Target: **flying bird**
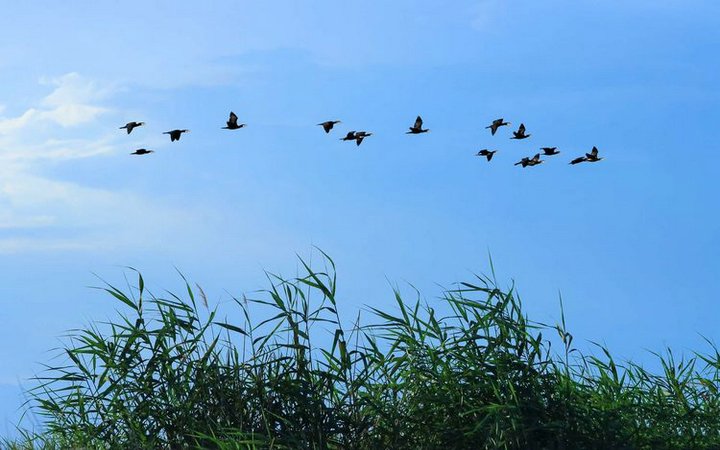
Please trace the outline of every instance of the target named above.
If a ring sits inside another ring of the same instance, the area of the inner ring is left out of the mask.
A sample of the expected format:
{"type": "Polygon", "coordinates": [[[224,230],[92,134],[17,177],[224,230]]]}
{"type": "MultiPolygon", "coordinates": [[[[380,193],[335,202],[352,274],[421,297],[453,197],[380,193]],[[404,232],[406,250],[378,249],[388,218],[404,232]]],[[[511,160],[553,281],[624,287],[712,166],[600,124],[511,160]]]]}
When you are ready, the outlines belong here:
{"type": "Polygon", "coordinates": [[[118,128],[121,129],[125,129],[127,130],[127,134],[130,134],[134,128],[142,126],[146,123],[142,122],[139,122],[131,121],[133,122],[129,122],[124,126],[118,128]]]}
{"type": "Polygon", "coordinates": [[[363,139],[367,137],[372,136],[372,133],[363,131],[355,132],[355,137],[357,147],[358,146],[362,143],[363,139]]]}
{"type": "Polygon", "coordinates": [[[510,124],[509,122],[504,122],[504,118],[500,118],[493,121],[490,126],[484,127],[491,130],[491,134],[494,135],[500,126],[506,126],[510,124]]]}
{"type": "Polygon", "coordinates": [[[348,141],[355,140],[357,139],[356,132],[354,131],[349,131],[345,137],[339,139],[343,141],[348,141]]]}
{"type": "Polygon", "coordinates": [[[598,157],[598,151],[597,147],[594,146],[591,151],[590,153],[586,153],[585,155],[587,162],[597,162],[603,159],[602,157],[598,157]]]}
{"type": "Polygon", "coordinates": [[[529,163],[529,158],[527,157],[523,157],[521,160],[514,164],[515,166],[520,165],[522,165],[523,168],[527,166],[529,163]]]}
{"type": "Polygon", "coordinates": [[[560,153],[561,152],[557,151],[557,147],[542,147],[541,149],[544,153],[543,157],[544,156],[549,156],[556,155],[560,153]]]}
{"type": "Polygon", "coordinates": [[[422,129],[423,121],[421,117],[422,116],[417,116],[417,117],[413,126],[409,127],[409,131],[405,133],[408,134],[417,134],[424,133],[429,131],[429,129],[422,129]]]}
{"type": "Polygon", "coordinates": [[[142,148],[136,150],[130,155],[144,155],[149,154],[154,152],[153,150],[149,150],[142,148]]]}
{"type": "Polygon", "coordinates": [[[238,124],[238,117],[235,113],[231,111],[229,115],[229,120],[225,123],[228,124],[224,127],[221,128],[225,129],[234,130],[239,129],[245,126],[247,124],[238,124]]]}
{"type": "Polygon", "coordinates": [[[531,136],[530,134],[525,134],[526,129],[523,123],[521,123],[518,129],[518,131],[514,132],[513,133],[513,137],[509,138],[512,139],[518,139],[518,140],[527,138],[531,136]]]}
{"type": "Polygon", "coordinates": [[[322,126],[325,132],[328,133],[332,130],[335,124],[341,123],[342,122],[338,120],[335,120],[331,121],[327,121],[317,124],[318,126],[322,126]]]}
{"type": "Polygon", "coordinates": [[[183,133],[189,132],[191,130],[183,129],[177,129],[162,133],[170,135],[171,142],[178,141],[183,133]]]}
{"type": "Polygon", "coordinates": [[[486,157],[488,162],[492,159],[497,150],[493,150],[491,151],[487,149],[482,149],[475,155],[478,156],[482,156],[486,157]]]}
{"type": "Polygon", "coordinates": [[[533,158],[529,160],[528,165],[533,166],[543,163],[544,161],[540,159],[540,155],[539,153],[535,155],[534,156],[533,158]]]}
{"type": "Polygon", "coordinates": [[[540,154],[538,153],[531,158],[525,157],[523,158],[518,162],[513,165],[522,165],[523,168],[529,166],[534,166],[542,163],[543,162],[540,158],[540,154]]]}

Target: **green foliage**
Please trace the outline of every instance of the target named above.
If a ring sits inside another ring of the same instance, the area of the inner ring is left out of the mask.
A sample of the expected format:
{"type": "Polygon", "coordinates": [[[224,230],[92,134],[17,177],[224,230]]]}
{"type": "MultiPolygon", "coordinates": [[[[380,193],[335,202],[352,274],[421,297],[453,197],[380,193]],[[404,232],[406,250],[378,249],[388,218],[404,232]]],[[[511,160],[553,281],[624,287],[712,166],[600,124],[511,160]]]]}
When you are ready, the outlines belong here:
{"type": "Polygon", "coordinates": [[[60,353],[63,364],[50,366],[31,392],[33,411],[44,418],[45,431],[6,446],[22,448],[401,449],[720,449],[720,353],[710,340],[711,353],[678,360],[669,350],[659,357],[664,371],[656,375],[635,364],[618,364],[606,348],[598,345],[600,356],[584,356],[574,349],[563,318],[555,327],[532,322],[523,313],[515,290],[503,291],[485,276],[447,291],[435,308],[421,301],[407,302],[395,290],[396,312],[373,309],[375,323],[361,325],[359,316],[350,324],[340,319],[337,308],[335,266],[326,256],[326,269],[318,273],[302,261],[304,275],[288,280],[268,274],[270,288],[255,299],[234,299],[245,320],[238,324],[218,319],[217,311],[198,307],[192,287],[186,282],[185,298],[171,294],[159,298],[147,292],[140,274],[136,297],[109,285],[103,289],[124,306],[115,320],[72,331],[60,353]],[[558,335],[562,348],[553,352],[549,335],[558,335]],[[260,320],[251,316],[251,310],[263,314],[260,320]]]}

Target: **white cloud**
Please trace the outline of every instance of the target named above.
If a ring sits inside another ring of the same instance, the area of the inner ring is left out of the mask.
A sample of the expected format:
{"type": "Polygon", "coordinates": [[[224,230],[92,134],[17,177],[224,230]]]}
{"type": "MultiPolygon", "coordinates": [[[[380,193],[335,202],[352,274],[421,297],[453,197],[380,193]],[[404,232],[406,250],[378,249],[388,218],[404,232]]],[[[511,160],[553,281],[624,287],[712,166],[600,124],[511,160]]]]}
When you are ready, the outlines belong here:
{"type": "Polygon", "coordinates": [[[182,209],[176,209],[145,198],[139,193],[131,190],[119,191],[87,186],[79,182],[55,179],[44,174],[47,164],[64,164],[82,158],[87,159],[121,153],[127,153],[127,149],[116,144],[121,134],[107,131],[106,126],[96,123],[101,115],[112,110],[102,103],[112,95],[113,89],[101,86],[73,73],[58,78],[41,80],[40,85],[54,87],[50,93],[19,116],[0,119],[0,254],[26,251],[105,250],[120,246],[146,246],[158,241],[176,223],[193,225],[194,218],[182,209]],[[63,129],[83,124],[83,138],[68,137],[63,129]]]}
{"type": "Polygon", "coordinates": [[[82,103],[95,102],[99,100],[103,100],[112,94],[114,90],[111,86],[100,87],[95,82],[85,79],[78,74],[73,72],[56,78],[42,78],[39,84],[46,85],[55,86],[55,90],[42,100],[42,105],[54,107],[77,103],[82,103]]]}
{"type": "Polygon", "coordinates": [[[0,119],[0,135],[9,134],[25,127],[33,118],[37,116],[38,112],[35,108],[30,108],[24,113],[20,116],[12,118],[4,118],[0,119]]]}
{"type": "Polygon", "coordinates": [[[51,110],[43,112],[40,116],[40,119],[47,119],[55,122],[65,127],[78,125],[92,121],[107,110],[103,108],[88,105],[78,104],[68,104],[58,106],[51,110]]]}
{"type": "Polygon", "coordinates": [[[62,77],[50,80],[44,79],[40,81],[41,85],[51,85],[56,87],[50,94],[43,98],[38,106],[29,108],[20,116],[8,118],[0,118],[0,136],[18,132],[33,124],[33,133],[39,128],[45,128],[47,120],[62,127],[70,127],[92,122],[97,119],[100,115],[109,111],[107,108],[92,104],[107,97],[112,92],[111,88],[99,88],[92,82],[86,80],[75,73],[70,73],[62,77]]]}

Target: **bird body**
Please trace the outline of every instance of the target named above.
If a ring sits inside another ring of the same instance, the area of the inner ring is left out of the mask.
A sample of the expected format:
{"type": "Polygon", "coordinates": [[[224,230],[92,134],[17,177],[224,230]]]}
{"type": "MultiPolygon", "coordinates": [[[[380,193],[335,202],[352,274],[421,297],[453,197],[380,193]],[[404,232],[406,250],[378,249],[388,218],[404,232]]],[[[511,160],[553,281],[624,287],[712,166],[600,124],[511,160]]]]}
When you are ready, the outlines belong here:
{"type": "Polygon", "coordinates": [[[327,121],[317,124],[318,126],[322,126],[325,132],[328,133],[332,130],[335,124],[341,123],[342,122],[338,120],[335,120],[331,121],[327,121]]]}
{"type": "Polygon", "coordinates": [[[413,126],[409,127],[409,131],[405,133],[408,134],[416,134],[425,133],[429,131],[429,129],[422,129],[423,121],[421,117],[422,116],[417,116],[417,117],[413,126]]]}
{"type": "Polygon", "coordinates": [[[121,127],[118,128],[121,129],[126,129],[128,135],[129,134],[130,134],[134,128],[142,126],[146,123],[142,122],[138,122],[132,121],[121,127]]]}
{"type": "Polygon", "coordinates": [[[598,151],[597,147],[594,146],[591,151],[590,153],[586,153],[585,155],[587,162],[597,162],[603,159],[602,157],[598,157],[598,151]]]}
{"type": "Polygon", "coordinates": [[[238,117],[235,113],[231,111],[229,115],[229,118],[227,122],[225,127],[221,127],[224,129],[234,130],[239,129],[245,126],[247,124],[238,124],[238,117]]]}
{"type": "Polygon", "coordinates": [[[513,137],[509,138],[512,139],[519,139],[517,140],[525,139],[531,136],[531,135],[525,133],[526,129],[523,123],[521,123],[518,129],[518,131],[513,132],[513,137]]]}
{"type": "Polygon", "coordinates": [[[171,142],[178,141],[183,133],[189,132],[191,130],[183,129],[177,129],[162,133],[170,135],[171,142]]]}
{"type": "Polygon", "coordinates": [[[574,159],[569,163],[572,165],[578,164],[584,162],[597,162],[603,159],[602,157],[598,157],[598,149],[594,146],[589,154],[588,152],[583,156],[574,159]]]}
{"type": "Polygon", "coordinates": [[[560,153],[561,152],[557,151],[557,147],[543,147],[540,149],[544,152],[544,156],[549,156],[556,155],[560,153]]]}
{"type": "Polygon", "coordinates": [[[482,156],[486,157],[488,162],[492,159],[497,150],[493,150],[483,149],[476,154],[476,156],[482,156]]]}
{"type": "Polygon", "coordinates": [[[355,137],[357,147],[358,146],[362,143],[363,139],[367,137],[372,136],[372,133],[363,131],[355,132],[355,137]]]}
{"type": "Polygon", "coordinates": [[[153,150],[149,150],[142,148],[136,150],[130,155],[144,155],[155,152],[153,150]]]}
{"type": "Polygon", "coordinates": [[[543,160],[540,159],[540,154],[538,153],[531,158],[527,157],[522,158],[522,160],[514,164],[515,165],[520,165],[524,168],[528,166],[534,166],[543,163],[543,160]]]}
{"type": "Polygon", "coordinates": [[[347,141],[354,140],[358,139],[357,138],[356,133],[355,131],[350,131],[346,134],[347,135],[339,140],[347,141]]]}
{"type": "Polygon", "coordinates": [[[502,126],[506,126],[510,124],[509,122],[504,122],[504,118],[502,118],[494,120],[488,127],[487,125],[486,129],[491,129],[491,134],[494,135],[498,129],[498,128],[502,126]]]}
{"type": "Polygon", "coordinates": [[[515,166],[520,165],[522,165],[523,168],[527,166],[529,163],[529,158],[527,157],[523,157],[521,160],[514,164],[515,166]]]}
{"type": "Polygon", "coordinates": [[[529,160],[528,165],[530,166],[534,166],[543,163],[544,161],[540,159],[540,154],[536,154],[533,158],[529,160]]]}

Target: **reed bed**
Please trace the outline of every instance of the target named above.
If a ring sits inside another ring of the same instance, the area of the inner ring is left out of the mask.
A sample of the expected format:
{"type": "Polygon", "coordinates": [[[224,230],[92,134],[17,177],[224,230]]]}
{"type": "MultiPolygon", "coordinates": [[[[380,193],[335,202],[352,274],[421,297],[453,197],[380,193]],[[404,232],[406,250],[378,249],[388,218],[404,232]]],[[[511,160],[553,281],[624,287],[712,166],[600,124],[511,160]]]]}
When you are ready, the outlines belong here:
{"type": "Polygon", "coordinates": [[[120,304],[115,319],[71,331],[58,351],[57,364],[48,364],[29,392],[29,412],[42,419],[42,432],[25,431],[22,440],[5,441],[5,448],[198,449],[720,449],[720,352],[709,338],[707,351],[678,359],[669,349],[656,354],[663,370],[656,374],[630,362],[619,363],[603,345],[587,356],[575,349],[563,315],[557,325],[540,324],[527,318],[514,288],[500,289],[493,278],[480,276],[446,290],[438,301],[405,300],[398,289],[394,291],[394,306],[386,310],[372,309],[366,324],[357,315],[348,320],[339,313],[334,262],[324,254],[324,268],[318,271],[302,261],[302,274],[290,279],[268,274],[268,289],[252,296],[232,299],[243,319],[234,323],[220,318],[217,308],[208,308],[203,291],[185,280],[184,293],[156,296],[147,291],[142,276],[137,274],[137,287],[126,292],[108,284],[101,289],[120,304]]]}

